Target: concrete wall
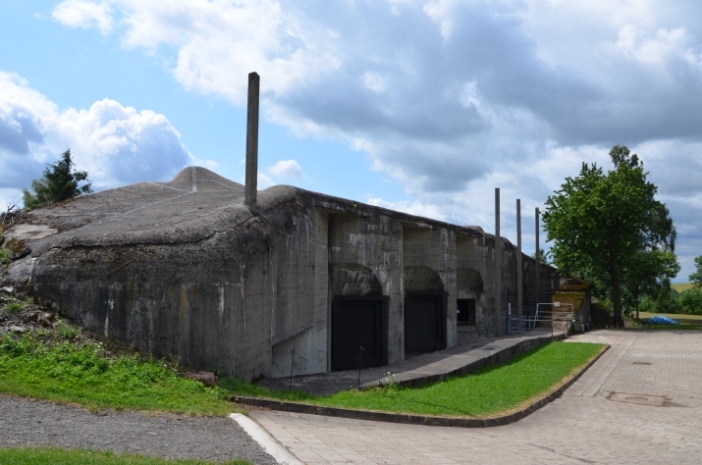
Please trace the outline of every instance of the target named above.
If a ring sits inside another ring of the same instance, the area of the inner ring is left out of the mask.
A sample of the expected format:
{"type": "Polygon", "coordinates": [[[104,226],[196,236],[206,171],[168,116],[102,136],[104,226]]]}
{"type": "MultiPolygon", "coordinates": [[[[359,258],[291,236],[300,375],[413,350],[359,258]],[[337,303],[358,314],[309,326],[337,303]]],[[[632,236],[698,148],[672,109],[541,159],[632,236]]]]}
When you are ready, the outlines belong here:
{"type": "Polygon", "coordinates": [[[298,375],[324,372],[328,371],[329,357],[328,337],[329,305],[328,293],[329,283],[328,252],[328,216],[323,210],[306,210],[307,214],[294,216],[287,221],[290,225],[284,237],[279,240],[273,267],[271,272],[277,284],[270,290],[273,296],[272,357],[271,377],[290,376],[291,372],[298,375]]]}

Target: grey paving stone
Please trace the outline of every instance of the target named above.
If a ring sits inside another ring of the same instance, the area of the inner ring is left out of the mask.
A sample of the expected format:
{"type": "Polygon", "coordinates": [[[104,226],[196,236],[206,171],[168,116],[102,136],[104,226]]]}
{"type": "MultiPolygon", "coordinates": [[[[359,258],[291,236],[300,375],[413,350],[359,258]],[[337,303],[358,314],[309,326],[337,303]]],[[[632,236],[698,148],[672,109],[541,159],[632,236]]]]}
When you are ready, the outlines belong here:
{"type": "Polygon", "coordinates": [[[269,411],[254,411],[250,414],[292,452],[303,455],[311,450],[304,438],[315,438],[329,448],[353,453],[343,455],[354,463],[446,463],[487,464],[663,464],[702,464],[702,444],[698,438],[702,419],[702,332],[657,332],[598,330],[568,339],[569,341],[610,343],[612,348],[559,399],[519,422],[510,425],[480,430],[395,424],[269,411]],[[625,393],[634,396],[662,396],[667,400],[660,405],[644,405],[610,399],[613,393],[625,393]]]}

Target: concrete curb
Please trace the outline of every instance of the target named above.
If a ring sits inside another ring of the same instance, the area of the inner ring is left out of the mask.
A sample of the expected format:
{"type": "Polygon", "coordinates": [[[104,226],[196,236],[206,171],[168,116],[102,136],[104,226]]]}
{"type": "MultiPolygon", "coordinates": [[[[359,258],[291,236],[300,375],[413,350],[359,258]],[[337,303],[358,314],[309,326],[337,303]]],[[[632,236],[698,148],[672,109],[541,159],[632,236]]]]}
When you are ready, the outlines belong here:
{"type": "Polygon", "coordinates": [[[273,410],[362,420],[431,426],[478,428],[500,426],[513,423],[527,416],[558,398],[594,364],[611,347],[607,345],[598,355],[562,386],[555,391],[521,410],[503,416],[483,419],[442,417],[359,410],[320,406],[300,403],[240,396],[234,396],[230,399],[236,403],[266,408],[273,410]]]}
{"type": "Polygon", "coordinates": [[[304,464],[287,449],[270,435],[266,430],[253,420],[244,415],[236,413],[232,413],[228,417],[236,422],[241,428],[271,456],[281,465],[302,465],[304,464]]]}

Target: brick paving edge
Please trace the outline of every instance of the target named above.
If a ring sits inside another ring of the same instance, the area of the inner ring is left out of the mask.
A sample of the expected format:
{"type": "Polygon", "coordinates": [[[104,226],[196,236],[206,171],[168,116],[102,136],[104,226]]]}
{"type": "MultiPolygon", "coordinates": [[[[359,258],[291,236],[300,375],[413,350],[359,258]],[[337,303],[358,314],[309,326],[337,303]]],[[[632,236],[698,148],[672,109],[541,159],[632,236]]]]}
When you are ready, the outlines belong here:
{"type": "Polygon", "coordinates": [[[230,400],[236,403],[280,411],[336,417],[361,420],[432,426],[478,428],[508,425],[522,419],[558,398],[592,366],[611,346],[606,345],[603,350],[576,374],[562,386],[555,391],[520,410],[504,416],[482,419],[441,417],[350,409],[334,407],[327,407],[301,403],[239,396],[233,396],[230,400]]]}

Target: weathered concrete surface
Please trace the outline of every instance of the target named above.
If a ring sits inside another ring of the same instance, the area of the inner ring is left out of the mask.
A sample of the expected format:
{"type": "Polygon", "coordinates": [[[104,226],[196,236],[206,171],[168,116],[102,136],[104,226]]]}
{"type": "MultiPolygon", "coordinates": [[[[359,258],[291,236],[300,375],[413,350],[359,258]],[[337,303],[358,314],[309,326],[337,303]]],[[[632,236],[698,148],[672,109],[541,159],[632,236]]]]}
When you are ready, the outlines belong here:
{"type": "MultiPolygon", "coordinates": [[[[22,223],[5,232],[14,258],[8,272],[15,286],[57,306],[61,312],[92,330],[159,356],[175,355],[194,369],[241,375],[245,379],[285,376],[328,372],[330,365],[330,301],[336,295],[385,295],[390,297],[389,362],[404,361],[404,294],[411,290],[443,290],[449,295],[446,329],[448,345],[494,334],[494,239],[479,228],[456,226],[286,186],[275,186],[259,192],[255,217],[244,204],[244,187],[202,168],[187,168],[168,183],[145,182],[80,197],[26,214],[22,223]],[[478,299],[476,325],[456,328],[456,299],[461,297],[478,299]]],[[[516,248],[504,238],[502,303],[516,302],[516,248]]],[[[560,281],[554,269],[542,266],[541,302],[555,291],[560,281]]],[[[525,256],[523,261],[527,278],[534,261],[525,256]]],[[[525,300],[529,302],[529,283],[527,279],[525,300]]],[[[506,304],[499,312],[506,317],[506,304]]]]}

